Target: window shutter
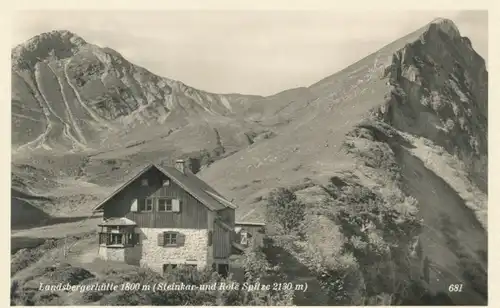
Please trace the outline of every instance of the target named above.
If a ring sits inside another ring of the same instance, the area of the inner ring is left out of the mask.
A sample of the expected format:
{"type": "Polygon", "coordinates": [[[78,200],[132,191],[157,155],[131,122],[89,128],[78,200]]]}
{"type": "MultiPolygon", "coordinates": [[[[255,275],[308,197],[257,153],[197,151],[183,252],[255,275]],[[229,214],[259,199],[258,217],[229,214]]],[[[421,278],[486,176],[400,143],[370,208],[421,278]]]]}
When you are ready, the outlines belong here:
{"type": "Polygon", "coordinates": [[[247,232],[241,232],[241,242],[239,242],[243,245],[248,245],[248,243],[247,232]]]}
{"type": "Polygon", "coordinates": [[[138,201],[139,200],[135,199],[132,201],[131,212],[138,212],[138,201]]]}
{"type": "Polygon", "coordinates": [[[139,212],[143,209],[145,209],[145,199],[139,199],[137,203],[138,203],[138,212],[139,212]]]}
{"type": "Polygon", "coordinates": [[[139,240],[138,234],[136,233],[131,233],[129,239],[130,239],[130,243],[128,244],[134,245],[138,244],[139,240]]]}
{"type": "Polygon", "coordinates": [[[184,246],[185,242],[185,235],[181,233],[177,233],[177,246],[184,246]]]}
{"type": "Polygon", "coordinates": [[[158,234],[158,246],[163,246],[161,247],[165,246],[165,237],[164,232],[162,232],[158,234]]]}
{"type": "Polygon", "coordinates": [[[107,244],[108,242],[107,237],[108,239],[108,234],[103,232],[100,232],[99,235],[99,244],[107,244]]]}
{"type": "Polygon", "coordinates": [[[180,212],[180,200],[178,199],[172,199],[172,211],[175,212],[180,212]]]}
{"type": "Polygon", "coordinates": [[[126,233],[128,234],[124,234],[124,245],[133,245],[135,244],[134,240],[135,240],[134,234],[132,233],[126,233]]]}
{"type": "Polygon", "coordinates": [[[208,246],[212,246],[213,240],[213,234],[212,230],[209,230],[208,233],[208,246]]]}

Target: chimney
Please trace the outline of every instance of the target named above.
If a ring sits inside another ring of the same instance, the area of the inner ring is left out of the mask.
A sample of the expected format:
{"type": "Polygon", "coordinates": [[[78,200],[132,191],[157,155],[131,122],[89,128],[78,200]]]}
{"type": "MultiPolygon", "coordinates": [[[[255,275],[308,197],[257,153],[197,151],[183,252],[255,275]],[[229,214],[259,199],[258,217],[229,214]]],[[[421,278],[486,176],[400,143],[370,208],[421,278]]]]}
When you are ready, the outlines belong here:
{"type": "Polygon", "coordinates": [[[175,165],[176,169],[180,171],[181,173],[185,174],[186,170],[185,165],[185,161],[181,159],[177,159],[175,165]]]}

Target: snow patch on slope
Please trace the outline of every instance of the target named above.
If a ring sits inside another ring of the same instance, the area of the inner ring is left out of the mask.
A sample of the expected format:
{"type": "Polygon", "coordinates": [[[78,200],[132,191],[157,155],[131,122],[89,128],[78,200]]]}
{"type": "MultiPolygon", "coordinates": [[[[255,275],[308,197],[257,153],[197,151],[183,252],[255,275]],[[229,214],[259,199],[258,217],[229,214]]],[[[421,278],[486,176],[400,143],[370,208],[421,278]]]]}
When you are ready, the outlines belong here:
{"type": "Polygon", "coordinates": [[[222,96],[220,96],[221,103],[229,110],[232,111],[232,108],[230,102],[228,101],[226,97],[222,96]]]}

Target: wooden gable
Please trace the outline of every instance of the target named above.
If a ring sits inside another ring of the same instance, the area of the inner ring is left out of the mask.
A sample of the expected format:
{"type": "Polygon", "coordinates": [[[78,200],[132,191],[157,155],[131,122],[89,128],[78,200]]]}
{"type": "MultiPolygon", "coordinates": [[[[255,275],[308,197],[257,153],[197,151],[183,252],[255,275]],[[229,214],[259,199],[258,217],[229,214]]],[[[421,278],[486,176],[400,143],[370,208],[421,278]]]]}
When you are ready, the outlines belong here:
{"type": "Polygon", "coordinates": [[[104,218],[117,217],[126,217],[136,222],[138,227],[157,228],[186,228],[203,229],[208,227],[207,216],[208,209],[199,201],[157,169],[152,168],[147,171],[135,179],[115,195],[107,201],[103,208],[103,214],[104,218]],[[171,211],[159,212],[159,207],[160,199],[168,199],[172,207],[171,211]],[[144,210],[146,201],[148,204],[148,211],[144,210]]]}

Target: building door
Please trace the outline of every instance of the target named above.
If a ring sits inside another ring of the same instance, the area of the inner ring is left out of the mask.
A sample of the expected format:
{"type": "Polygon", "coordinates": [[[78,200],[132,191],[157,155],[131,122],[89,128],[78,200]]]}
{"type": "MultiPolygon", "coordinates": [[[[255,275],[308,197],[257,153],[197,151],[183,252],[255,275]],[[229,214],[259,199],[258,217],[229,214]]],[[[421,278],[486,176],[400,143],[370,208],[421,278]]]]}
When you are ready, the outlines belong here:
{"type": "Polygon", "coordinates": [[[226,278],[228,276],[229,272],[229,265],[227,264],[218,264],[218,271],[217,271],[222,277],[226,278]]]}
{"type": "Polygon", "coordinates": [[[177,266],[177,264],[163,264],[163,274],[164,274],[169,271],[176,268],[177,266]]]}

